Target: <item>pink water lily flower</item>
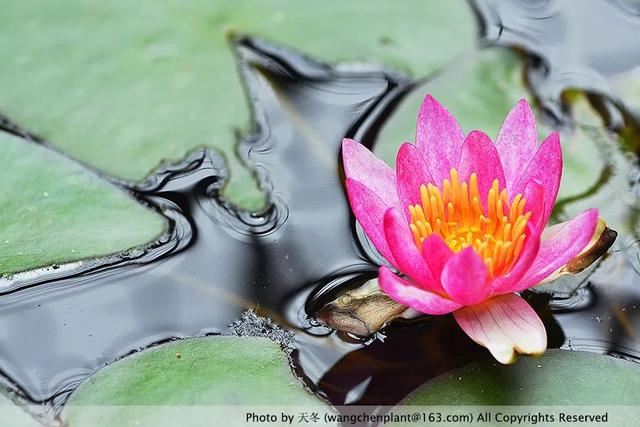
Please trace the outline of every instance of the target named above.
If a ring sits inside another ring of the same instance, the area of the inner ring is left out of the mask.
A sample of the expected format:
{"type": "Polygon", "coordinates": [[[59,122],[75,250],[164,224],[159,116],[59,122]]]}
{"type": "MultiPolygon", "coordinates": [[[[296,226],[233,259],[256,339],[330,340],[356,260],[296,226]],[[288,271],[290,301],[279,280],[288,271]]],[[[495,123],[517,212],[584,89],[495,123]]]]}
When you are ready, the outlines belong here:
{"type": "Polygon", "coordinates": [[[415,145],[405,142],[398,151],[395,171],[356,141],[344,138],[342,150],[348,196],[352,210],[370,240],[392,267],[380,266],[378,278],[379,285],[386,294],[398,302],[426,314],[437,315],[452,313],[460,326],[474,341],[488,348],[495,358],[502,363],[511,363],[517,353],[536,354],[545,352],[547,341],[544,325],[533,309],[517,293],[536,285],[573,259],[588,245],[595,233],[598,217],[597,209],[587,210],[569,221],[545,229],[558,193],[562,169],[562,154],[558,132],[553,132],[539,145],[534,117],[527,101],[521,100],[506,117],[495,143],[485,133],[475,130],[465,136],[453,115],[428,94],[419,110],[415,145]]]}

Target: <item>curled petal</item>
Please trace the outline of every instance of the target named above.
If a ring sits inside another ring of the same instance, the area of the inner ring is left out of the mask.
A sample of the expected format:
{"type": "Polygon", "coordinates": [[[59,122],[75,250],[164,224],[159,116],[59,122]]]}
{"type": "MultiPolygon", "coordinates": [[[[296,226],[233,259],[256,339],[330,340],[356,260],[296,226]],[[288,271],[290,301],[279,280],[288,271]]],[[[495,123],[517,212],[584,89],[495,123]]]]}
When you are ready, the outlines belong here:
{"type": "Polygon", "coordinates": [[[571,274],[577,274],[590,266],[604,255],[613,244],[617,237],[617,232],[607,227],[605,221],[599,217],[594,235],[588,245],[574,258],[565,265],[541,281],[540,284],[547,283],[555,280],[564,275],[571,274]]]}
{"type": "Polygon", "coordinates": [[[346,184],[347,192],[352,211],[368,237],[379,252],[390,263],[397,267],[397,264],[388,245],[384,231],[384,214],[390,208],[380,197],[367,187],[361,183],[347,177],[346,184]]]}
{"type": "MultiPolygon", "coordinates": [[[[471,131],[467,136],[462,147],[460,161],[457,168],[460,175],[461,181],[469,182],[469,178],[472,173],[476,173],[478,181],[478,187],[480,195],[486,195],[491,187],[494,180],[498,180],[500,188],[505,188],[505,179],[502,164],[496,147],[488,136],[482,132],[478,131],[471,131]]],[[[482,196],[480,201],[486,209],[486,198],[482,196]]]]}
{"type": "Polygon", "coordinates": [[[426,185],[434,182],[421,153],[415,146],[409,143],[404,143],[399,149],[396,160],[397,190],[401,205],[408,220],[410,217],[408,206],[421,203],[420,188],[421,185],[426,185]]]}
{"type": "Polygon", "coordinates": [[[397,276],[385,266],[380,267],[378,279],[381,289],[389,296],[396,301],[407,306],[426,314],[437,315],[447,314],[456,310],[462,306],[451,300],[439,295],[417,287],[412,283],[397,276]]]}
{"type": "Polygon", "coordinates": [[[416,135],[416,146],[422,153],[428,168],[435,182],[441,182],[448,177],[451,169],[457,166],[460,157],[460,153],[464,138],[463,132],[453,115],[430,95],[426,95],[418,115],[416,135]]]}
{"type": "Polygon", "coordinates": [[[535,286],[576,257],[591,241],[595,231],[598,220],[598,209],[590,209],[580,214],[571,220],[557,225],[543,235],[543,239],[536,257],[528,271],[514,288],[516,292],[535,286]]]}
{"type": "Polygon", "coordinates": [[[488,296],[489,288],[486,284],[488,272],[487,266],[477,253],[471,247],[467,247],[452,257],[445,266],[441,278],[442,286],[449,296],[455,301],[463,305],[472,305],[477,304],[482,301],[488,296]]]}
{"type": "Polygon", "coordinates": [[[342,142],[342,155],[345,173],[346,177],[359,182],[364,185],[381,199],[384,203],[390,207],[400,206],[396,188],[396,178],[393,169],[377,157],[363,145],[351,139],[345,138],[342,142]]]}
{"type": "Polygon", "coordinates": [[[596,230],[590,242],[577,256],[566,264],[561,270],[562,273],[569,274],[576,274],[582,271],[588,267],[601,257],[612,246],[616,239],[618,234],[616,231],[607,227],[605,221],[601,218],[599,218],[596,226],[596,230]]]}
{"type": "Polygon", "coordinates": [[[504,121],[496,141],[496,148],[500,154],[500,158],[503,166],[507,189],[511,194],[510,190],[517,184],[524,172],[527,166],[535,154],[538,147],[537,132],[534,116],[528,103],[525,99],[521,99],[518,103],[509,113],[504,121]]]}
{"type": "Polygon", "coordinates": [[[562,154],[558,132],[552,132],[545,140],[540,147],[527,167],[518,183],[515,185],[514,190],[510,197],[514,197],[516,194],[524,192],[528,184],[533,180],[537,181],[545,188],[545,197],[544,201],[545,211],[542,221],[543,226],[546,224],[550,216],[558,193],[562,172],[562,154]]]}
{"type": "Polygon", "coordinates": [[[415,244],[410,230],[408,225],[397,209],[391,208],[386,211],[384,218],[384,229],[388,245],[400,271],[412,278],[416,285],[427,290],[435,292],[443,292],[438,282],[436,282],[432,273],[428,265],[415,244]]]}
{"type": "Polygon", "coordinates": [[[454,312],[454,317],[466,334],[479,344],[487,348],[499,362],[505,364],[512,363],[515,359],[516,352],[526,354],[540,354],[545,351],[547,344],[546,332],[542,322],[530,305],[520,297],[514,294],[507,294],[494,297],[480,304],[462,308],[454,312]]]}

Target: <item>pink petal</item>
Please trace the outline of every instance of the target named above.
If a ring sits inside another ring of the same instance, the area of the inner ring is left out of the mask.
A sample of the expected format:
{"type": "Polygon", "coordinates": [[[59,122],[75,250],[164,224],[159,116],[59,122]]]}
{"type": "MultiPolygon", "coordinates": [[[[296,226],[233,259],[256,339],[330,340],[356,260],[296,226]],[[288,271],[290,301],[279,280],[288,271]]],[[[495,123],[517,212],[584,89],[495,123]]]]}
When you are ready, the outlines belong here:
{"type": "Polygon", "coordinates": [[[462,329],[477,343],[487,348],[498,361],[503,364],[512,363],[515,358],[515,352],[527,354],[540,354],[545,351],[547,344],[547,337],[543,323],[532,308],[521,298],[514,294],[507,294],[491,298],[480,304],[462,308],[454,312],[454,317],[462,329]]]}
{"type": "Polygon", "coordinates": [[[505,275],[495,278],[490,286],[491,290],[490,295],[512,293],[519,282],[530,268],[538,253],[540,246],[540,232],[533,224],[527,224],[527,228],[525,232],[525,242],[521,254],[509,271],[505,275]]]}
{"type": "Polygon", "coordinates": [[[460,160],[458,166],[458,170],[460,177],[460,181],[464,181],[469,182],[469,178],[472,173],[476,173],[478,180],[478,186],[480,194],[485,196],[481,198],[481,202],[486,209],[486,195],[491,187],[494,180],[498,180],[501,188],[505,188],[505,179],[503,169],[498,151],[489,137],[481,131],[473,131],[467,135],[462,148],[460,160]]]}
{"type": "Polygon", "coordinates": [[[423,242],[422,251],[422,255],[429,266],[431,271],[433,274],[436,281],[441,282],[441,276],[445,266],[451,257],[453,257],[454,253],[437,233],[431,233],[423,242]]]}
{"type": "Polygon", "coordinates": [[[411,231],[407,223],[397,209],[391,208],[385,212],[384,221],[384,227],[386,239],[399,270],[410,277],[420,287],[433,292],[438,292],[442,293],[442,289],[436,281],[428,265],[415,244],[411,231]]]}
{"type": "Polygon", "coordinates": [[[534,226],[539,235],[544,228],[546,222],[545,189],[542,184],[537,180],[533,179],[528,184],[524,191],[523,197],[526,199],[525,212],[530,212],[531,216],[528,223],[534,226]]]}
{"type": "Polygon", "coordinates": [[[544,236],[537,255],[528,271],[514,288],[515,293],[536,285],[577,256],[589,243],[595,231],[598,220],[598,209],[589,209],[567,222],[553,227],[554,234],[548,237],[544,236]]]}
{"type": "Polygon", "coordinates": [[[443,288],[452,299],[463,305],[471,305],[476,304],[484,300],[489,295],[489,288],[486,283],[488,272],[487,266],[477,253],[471,247],[467,247],[452,257],[446,264],[442,273],[441,280],[443,288]]]}
{"type": "Polygon", "coordinates": [[[402,208],[408,220],[410,219],[410,215],[408,206],[421,203],[420,188],[421,184],[425,184],[433,183],[433,180],[420,151],[413,145],[405,142],[400,148],[397,155],[396,162],[397,190],[402,208]]]}
{"type": "Polygon", "coordinates": [[[509,113],[505,119],[496,141],[496,147],[500,155],[506,181],[508,192],[517,184],[535,153],[538,147],[537,132],[534,116],[528,103],[525,99],[521,99],[517,104],[509,113]]]}
{"type": "Polygon", "coordinates": [[[398,266],[387,243],[384,231],[384,214],[389,207],[382,199],[371,190],[361,183],[350,178],[346,178],[346,184],[347,192],[352,211],[368,237],[383,257],[393,265],[398,266]]]}
{"type": "Polygon", "coordinates": [[[391,207],[399,206],[399,200],[397,195],[396,182],[396,178],[393,169],[377,157],[363,145],[351,139],[344,138],[342,142],[342,155],[345,173],[346,177],[360,182],[374,193],[387,205],[391,207]]]}
{"type": "Polygon", "coordinates": [[[457,166],[460,156],[460,152],[464,139],[464,135],[462,130],[453,115],[439,103],[429,94],[422,103],[418,116],[416,135],[416,146],[422,153],[428,168],[435,182],[439,183],[448,177],[451,169],[457,166]]]}
{"type": "Polygon", "coordinates": [[[545,188],[545,211],[542,224],[546,224],[551,214],[558,193],[562,172],[562,154],[558,132],[552,132],[545,140],[540,147],[527,167],[520,180],[514,187],[513,193],[509,195],[512,199],[516,194],[524,192],[528,184],[533,180],[537,181],[545,188]]]}
{"type": "Polygon", "coordinates": [[[396,301],[409,307],[426,314],[437,315],[447,314],[460,308],[460,304],[436,294],[420,288],[416,287],[413,283],[399,277],[389,270],[386,266],[381,266],[378,277],[380,288],[389,296],[396,301]]]}

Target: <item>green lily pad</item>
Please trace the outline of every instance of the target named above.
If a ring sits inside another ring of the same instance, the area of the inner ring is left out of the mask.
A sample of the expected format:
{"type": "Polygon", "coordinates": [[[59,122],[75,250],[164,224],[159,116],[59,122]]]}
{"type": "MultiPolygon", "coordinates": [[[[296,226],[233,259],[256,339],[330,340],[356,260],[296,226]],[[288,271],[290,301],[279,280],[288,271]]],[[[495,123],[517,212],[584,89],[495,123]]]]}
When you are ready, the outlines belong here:
{"type": "Polygon", "coordinates": [[[0,393],[0,425],[4,426],[19,427],[42,427],[42,425],[38,422],[19,405],[18,405],[11,399],[6,396],[2,393],[0,393]]]}
{"type": "MultiPolygon", "coordinates": [[[[572,129],[560,129],[563,154],[563,175],[557,203],[564,204],[587,197],[597,192],[602,192],[605,184],[610,181],[615,171],[627,162],[619,152],[619,137],[606,129],[599,115],[589,104],[584,93],[572,95],[571,108],[572,119],[577,123],[572,129]]],[[[543,124],[540,128],[540,132],[546,135],[551,131],[550,127],[543,124]]]]}
{"type": "Polygon", "coordinates": [[[75,158],[122,178],[136,180],[143,178],[163,159],[177,160],[196,147],[207,145],[221,149],[231,162],[232,178],[226,196],[247,208],[259,207],[263,199],[249,174],[233,155],[236,129],[249,130],[250,117],[227,35],[233,33],[252,34],[295,47],[323,61],[372,61],[420,75],[428,74],[472,47],[476,38],[475,18],[467,2],[445,0],[426,2],[415,0],[393,3],[382,0],[353,2],[302,2],[297,0],[261,1],[137,1],[117,0],[95,4],[81,0],[70,0],[61,8],[45,0],[26,0],[6,5],[0,15],[0,51],[4,52],[0,66],[0,111],[22,126],[45,138],[75,158]]]}
{"type": "MultiPolygon", "coordinates": [[[[404,141],[414,141],[417,113],[425,95],[429,92],[454,114],[465,132],[478,129],[486,133],[495,141],[505,116],[521,98],[532,100],[523,80],[523,68],[520,56],[508,49],[495,49],[480,51],[448,67],[435,78],[415,88],[402,102],[400,106],[380,131],[375,152],[388,163],[394,166],[397,149],[404,141]]],[[[604,129],[582,124],[582,120],[591,125],[594,119],[585,115],[596,114],[581,106],[581,122],[573,129],[560,129],[564,158],[563,178],[558,199],[580,196],[597,185],[608,160],[602,149],[602,143],[594,138],[608,139],[604,129]]],[[[538,135],[540,141],[553,130],[538,117],[538,135]]],[[[587,103],[579,97],[579,103],[587,103]]]]}
{"type": "Polygon", "coordinates": [[[4,132],[0,132],[0,183],[0,274],[4,274],[110,254],[145,244],[159,236],[166,229],[165,220],[159,215],[141,205],[124,192],[73,161],[42,146],[28,142],[4,132]]]}
{"type": "Polygon", "coordinates": [[[637,67],[624,74],[617,75],[610,78],[610,82],[614,91],[623,100],[625,104],[633,110],[636,114],[640,114],[640,67],[637,67]]]}
{"type": "MultiPolygon", "coordinates": [[[[627,150],[632,144],[629,140],[634,136],[625,134],[618,135],[604,128],[602,121],[586,101],[584,94],[572,94],[572,117],[577,123],[575,132],[580,138],[572,139],[569,145],[562,140],[565,165],[561,190],[554,212],[557,220],[564,221],[589,208],[598,207],[600,217],[604,218],[608,226],[622,234],[635,235],[636,223],[633,214],[637,206],[637,199],[630,190],[629,180],[633,173],[635,158],[627,150]],[[596,153],[581,149],[583,140],[595,147],[596,153]],[[595,161],[604,163],[604,168],[595,169],[595,161]],[[573,193],[563,191],[563,187],[574,189],[573,193]],[[594,170],[589,167],[590,163],[594,164],[594,170]]],[[[621,235],[619,240],[625,239],[621,235]]]]}
{"type": "Polygon", "coordinates": [[[253,406],[264,405],[295,406],[327,405],[308,392],[300,381],[294,377],[288,358],[277,343],[269,339],[260,337],[215,336],[211,337],[178,341],[150,349],[126,358],[101,370],[80,386],[72,396],[65,409],[65,417],[72,427],[95,426],[131,425],[131,420],[154,426],[175,425],[159,416],[152,410],[146,410],[143,406],[242,405],[253,406]],[[104,405],[117,406],[117,411],[104,405]]]}
{"type": "Polygon", "coordinates": [[[520,357],[514,365],[501,365],[496,362],[474,363],[439,376],[417,389],[403,401],[401,405],[611,405],[636,405],[640,400],[640,364],[593,353],[559,350],[548,350],[542,358],[520,357]]]}

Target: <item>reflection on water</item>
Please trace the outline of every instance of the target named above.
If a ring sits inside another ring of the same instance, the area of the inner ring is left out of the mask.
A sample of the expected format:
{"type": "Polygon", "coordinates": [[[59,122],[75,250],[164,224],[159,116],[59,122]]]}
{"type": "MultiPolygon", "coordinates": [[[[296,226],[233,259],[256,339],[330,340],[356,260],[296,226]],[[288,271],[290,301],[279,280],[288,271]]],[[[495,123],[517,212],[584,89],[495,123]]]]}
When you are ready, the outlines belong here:
{"type": "Polygon", "coordinates": [[[80,381],[101,366],[138,349],[172,338],[223,332],[247,308],[257,306],[260,312],[287,327],[288,323],[283,311],[292,296],[300,291],[361,274],[369,276],[375,268],[354,236],[354,224],[345,200],[338,160],[341,139],[345,134],[363,136],[387,106],[387,100],[408,83],[402,76],[382,70],[337,71],[288,51],[251,40],[239,40],[234,46],[255,111],[255,131],[239,144],[243,156],[254,165],[273,202],[265,212],[256,215],[238,211],[218,197],[227,175],[223,160],[206,149],[194,153],[182,163],[163,167],[149,181],[131,188],[138,198],[155,206],[172,220],[172,230],[165,243],[119,264],[113,259],[107,261],[112,268],[96,265],[81,268],[76,274],[62,273],[57,277],[17,279],[6,288],[0,303],[3,336],[0,342],[0,368],[31,400],[61,402],[80,381]]]}
{"type": "Polygon", "coordinates": [[[558,102],[563,91],[568,88],[577,88],[606,95],[611,100],[620,107],[625,108],[624,94],[612,89],[612,81],[622,74],[629,72],[640,65],[640,44],[634,41],[640,37],[640,8],[637,0],[585,0],[581,1],[559,0],[470,0],[483,22],[483,37],[487,44],[523,48],[529,56],[527,78],[535,93],[545,106],[559,113],[558,102]]]}
{"type": "MultiPolygon", "coordinates": [[[[260,214],[243,213],[226,204],[219,194],[228,175],[223,159],[206,149],[195,152],[179,164],[165,166],[143,184],[119,183],[171,220],[171,231],[149,249],[78,266],[75,270],[19,277],[1,289],[0,310],[0,368],[13,388],[30,400],[59,406],[82,380],[100,367],[141,348],[175,338],[221,333],[249,307],[297,334],[293,354],[296,368],[313,390],[336,404],[393,404],[431,377],[489,354],[466,337],[450,316],[396,322],[365,341],[340,335],[309,320],[306,309],[309,296],[328,293],[360,284],[376,272],[377,259],[355,225],[343,192],[339,147],[342,136],[352,136],[372,145],[380,125],[412,83],[402,76],[386,70],[339,70],[311,61],[296,53],[247,38],[233,44],[255,113],[255,131],[240,142],[239,153],[255,170],[272,203],[260,214]]],[[[525,295],[546,324],[550,347],[582,349],[633,358],[640,357],[640,338],[636,336],[640,299],[636,196],[631,191],[632,182],[618,175],[618,191],[628,197],[617,204],[604,202],[591,192],[563,207],[566,212],[591,203],[600,208],[605,219],[612,208],[626,221],[613,225],[622,234],[612,253],[589,273],[558,284],[554,296],[541,293],[525,295]]],[[[568,15],[559,2],[534,2],[513,6],[491,1],[477,1],[489,37],[528,49],[533,45],[537,62],[549,64],[573,42],[580,25],[562,24],[568,15]]],[[[599,42],[577,60],[594,59],[589,64],[600,74],[621,70],[597,67],[606,55],[599,42]]],[[[631,67],[632,41],[619,40],[611,59],[620,51],[628,56],[617,67],[631,67]]],[[[633,30],[636,20],[617,1],[603,6],[627,17],[633,30]]],[[[22,135],[26,132],[4,120],[3,128],[22,135]]],[[[592,17],[585,10],[578,16],[587,24],[592,17]]]]}
{"type": "MultiPolygon", "coordinates": [[[[567,118],[560,99],[567,89],[580,89],[589,92],[592,105],[603,114],[603,118],[611,127],[620,131],[629,141],[626,148],[637,148],[638,117],[624,100],[624,93],[615,90],[612,81],[640,66],[640,45],[634,42],[640,35],[640,10],[636,1],[622,0],[570,2],[559,0],[524,1],[490,0],[472,0],[473,5],[483,24],[482,36],[487,44],[514,47],[523,50],[527,56],[526,78],[537,99],[557,118],[567,118]]],[[[628,156],[619,156],[611,183],[601,186],[598,191],[561,206],[566,211],[575,212],[588,206],[599,207],[601,214],[620,235],[609,257],[590,275],[582,275],[548,288],[557,291],[550,304],[567,338],[562,347],[615,354],[635,358],[640,357],[640,343],[636,335],[640,288],[638,261],[638,195],[635,189],[637,172],[623,164],[628,156]],[[570,294],[565,291],[572,288],[577,290],[570,294]]],[[[637,153],[628,153],[637,163],[637,153]]]]}

